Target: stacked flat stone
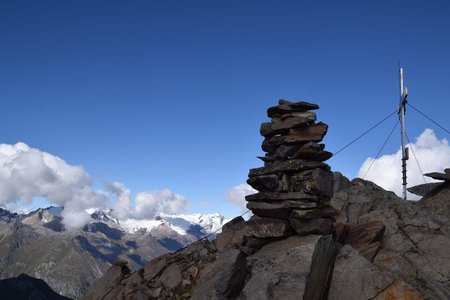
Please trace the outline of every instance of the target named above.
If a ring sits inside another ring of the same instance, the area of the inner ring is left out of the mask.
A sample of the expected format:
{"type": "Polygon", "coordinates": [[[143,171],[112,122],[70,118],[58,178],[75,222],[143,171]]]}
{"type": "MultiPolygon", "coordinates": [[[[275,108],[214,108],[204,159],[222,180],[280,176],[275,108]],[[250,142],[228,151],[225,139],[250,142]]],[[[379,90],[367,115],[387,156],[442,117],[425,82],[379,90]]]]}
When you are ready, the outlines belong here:
{"type": "Polygon", "coordinates": [[[326,234],[330,233],[336,210],[329,205],[333,189],[333,175],[328,165],[323,162],[332,157],[332,153],[324,150],[325,145],[320,143],[326,134],[328,126],[323,122],[316,123],[316,115],[312,110],[319,109],[318,105],[305,102],[292,102],[282,99],[277,106],[270,107],[266,112],[271,121],[261,124],[260,134],[265,138],[262,144],[262,148],[267,154],[259,159],[264,160],[264,167],[251,169],[247,183],[260,192],[246,197],[247,207],[257,216],[263,218],[278,219],[290,225],[298,234],[326,234]]]}

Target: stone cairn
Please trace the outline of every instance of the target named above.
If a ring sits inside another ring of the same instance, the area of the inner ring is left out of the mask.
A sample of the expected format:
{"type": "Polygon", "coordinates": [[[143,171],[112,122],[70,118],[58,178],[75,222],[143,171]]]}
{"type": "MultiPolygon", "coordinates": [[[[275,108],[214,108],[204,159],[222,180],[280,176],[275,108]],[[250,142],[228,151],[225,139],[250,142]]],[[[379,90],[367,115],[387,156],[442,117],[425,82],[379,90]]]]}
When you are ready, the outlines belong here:
{"type": "Polygon", "coordinates": [[[264,163],[265,167],[250,169],[247,183],[256,189],[258,193],[246,196],[247,206],[260,220],[283,222],[294,230],[298,235],[317,234],[330,234],[336,212],[334,208],[330,206],[330,201],[333,191],[333,175],[328,165],[323,162],[332,157],[332,153],[324,150],[325,145],[320,143],[326,134],[328,127],[325,123],[320,122],[316,123],[316,115],[312,110],[319,109],[318,105],[305,102],[292,102],[285,100],[279,100],[279,105],[271,107],[266,112],[271,121],[261,124],[260,133],[265,138],[262,144],[262,150],[266,152],[265,157],[259,157],[264,163]]]}

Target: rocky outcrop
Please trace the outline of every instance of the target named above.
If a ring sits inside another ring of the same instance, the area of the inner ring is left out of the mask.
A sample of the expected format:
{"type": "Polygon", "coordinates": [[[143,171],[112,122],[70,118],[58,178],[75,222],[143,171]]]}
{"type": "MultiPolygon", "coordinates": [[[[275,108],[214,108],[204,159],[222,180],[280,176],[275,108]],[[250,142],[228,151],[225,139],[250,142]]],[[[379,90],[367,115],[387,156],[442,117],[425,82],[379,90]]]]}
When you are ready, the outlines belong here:
{"type": "Polygon", "coordinates": [[[439,182],[424,184],[417,186],[412,187],[407,189],[412,193],[423,197],[419,202],[422,206],[430,209],[437,213],[441,214],[445,216],[450,217],[450,168],[446,168],[443,173],[436,172],[425,174],[424,175],[432,178],[436,180],[443,180],[443,182],[439,182]]]}
{"type": "Polygon", "coordinates": [[[450,299],[450,220],[445,214],[436,213],[433,206],[406,201],[368,181],[360,179],[349,180],[339,173],[332,173],[324,161],[331,156],[319,142],[325,136],[327,126],[316,122],[316,114],[310,111],[319,108],[315,104],[280,100],[279,105],[269,108],[267,112],[272,121],[261,125],[261,133],[265,138],[262,149],[268,153],[263,157],[264,167],[250,169],[248,183],[260,192],[247,196],[248,207],[255,214],[248,221],[239,216],[225,225],[216,240],[197,242],[180,251],[156,258],[139,271],[125,274],[115,267],[111,271],[112,276],[101,280],[92,288],[87,295],[87,299],[236,299],[242,300],[278,299],[337,300],[450,299]]]}
{"type": "MultiPolygon", "coordinates": [[[[376,222],[384,224],[384,232],[381,238],[378,232],[382,230],[382,226],[368,230],[374,233],[362,235],[367,242],[371,240],[370,236],[374,237],[372,244],[378,250],[372,249],[370,254],[364,248],[354,249],[369,262],[373,261],[372,265],[390,282],[391,292],[384,291],[384,295],[395,294],[394,289],[401,287],[405,288],[405,293],[421,294],[424,299],[450,299],[450,255],[446,249],[450,249],[450,221],[448,217],[439,213],[431,206],[427,206],[420,202],[406,201],[398,197],[394,193],[385,191],[373,183],[359,179],[349,181],[339,173],[335,173],[335,196],[330,203],[340,210],[340,219],[345,221],[348,228],[376,222]]],[[[336,264],[333,281],[338,279],[336,271],[336,264]]],[[[445,195],[438,193],[439,197],[445,195]]],[[[359,247],[352,242],[354,246],[359,247]]]]}
{"type": "MultiPolygon", "coordinates": [[[[206,286],[205,280],[208,276],[206,274],[213,275],[217,275],[217,270],[224,271],[217,276],[230,279],[235,272],[232,269],[234,259],[239,260],[237,257],[230,253],[226,254],[226,252],[219,257],[215,246],[207,240],[192,244],[183,250],[174,253],[161,256],[151,261],[142,268],[137,271],[131,273],[122,267],[114,266],[107,272],[107,275],[93,285],[85,295],[85,299],[148,299],[149,297],[153,299],[184,299],[192,297],[193,287],[196,286],[198,281],[206,286]],[[231,269],[225,270],[221,268],[231,266],[231,269]]],[[[228,286],[221,286],[221,292],[229,291],[228,286]]]]}

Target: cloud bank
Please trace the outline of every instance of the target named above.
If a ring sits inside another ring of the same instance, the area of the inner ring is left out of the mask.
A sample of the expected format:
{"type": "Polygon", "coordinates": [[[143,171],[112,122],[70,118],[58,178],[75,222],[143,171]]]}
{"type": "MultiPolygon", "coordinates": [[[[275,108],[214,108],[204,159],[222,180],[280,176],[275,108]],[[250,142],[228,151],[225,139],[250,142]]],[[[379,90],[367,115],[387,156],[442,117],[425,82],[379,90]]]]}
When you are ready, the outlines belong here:
{"type": "MultiPolygon", "coordinates": [[[[439,140],[431,129],[427,129],[416,139],[415,143],[408,144],[409,149],[409,159],[407,163],[408,188],[425,182],[415,160],[413,152],[415,153],[423,172],[427,173],[436,171],[441,172],[446,168],[450,167],[450,146],[446,139],[439,140]]],[[[401,160],[401,147],[396,153],[388,155],[384,155],[375,160],[374,158],[367,158],[359,169],[358,176],[362,178],[373,161],[373,164],[365,179],[372,181],[387,190],[394,191],[398,196],[402,197],[401,160]]],[[[418,199],[418,197],[409,193],[408,199],[418,199]]],[[[425,177],[427,182],[432,182],[432,178],[425,177]]]]}
{"type": "Polygon", "coordinates": [[[69,230],[79,228],[89,220],[89,216],[84,210],[90,207],[104,207],[108,200],[102,195],[94,192],[92,185],[92,181],[90,177],[81,166],[73,166],[68,164],[60,158],[45,152],[30,147],[23,143],[18,143],[14,145],[0,144],[0,205],[10,202],[16,202],[21,200],[29,204],[35,196],[39,196],[46,197],[50,202],[65,207],[62,214],[64,226],[69,230]]]}
{"type": "Polygon", "coordinates": [[[256,190],[249,185],[245,183],[246,184],[241,184],[234,187],[229,190],[225,197],[227,201],[239,206],[241,210],[241,213],[247,211],[246,204],[245,196],[252,194],[257,193],[257,190],[256,190]]]}
{"type": "Polygon", "coordinates": [[[135,199],[135,206],[131,202],[130,190],[123,184],[118,182],[105,184],[104,191],[94,191],[91,178],[81,166],[73,166],[56,156],[31,147],[23,143],[18,143],[14,145],[6,144],[0,144],[0,206],[19,204],[22,200],[26,204],[31,203],[33,197],[45,197],[50,203],[64,207],[62,214],[64,227],[68,230],[75,230],[80,228],[90,221],[90,217],[85,209],[94,208],[104,209],[112,207],[112,200],[116,200],[115,210],[120,218],[133,218],[137,219],[152,218],[159,212],[173,214],[183,212],[189,203],[184,197],[167,189],[138,193],[135,199]]]}
{"type": "Polygon", "coordinates": [[[168,189],[148,191],[138,193],[135,198],[134,207],[131,203],[130,191],[126,186],[119,182],[114,182],[106,187],[107,190],[114,195],[117,200],[115,211],[118,219],[135,219],[139,220],[148,219],[153,219],[158,213],[177,214],[184,212],[187,208],[189,203],[185,197],[179,194],[175,193],[168,189]]]}

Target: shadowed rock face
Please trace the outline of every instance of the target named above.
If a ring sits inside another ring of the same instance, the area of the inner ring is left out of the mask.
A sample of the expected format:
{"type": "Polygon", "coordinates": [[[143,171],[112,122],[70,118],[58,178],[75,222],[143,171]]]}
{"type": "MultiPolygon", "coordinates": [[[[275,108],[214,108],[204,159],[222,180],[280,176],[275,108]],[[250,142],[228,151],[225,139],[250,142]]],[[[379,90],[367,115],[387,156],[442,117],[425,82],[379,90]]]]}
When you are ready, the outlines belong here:
{"type": "Polygon", "coordinates": [[[433,210],[434,212],[450,217],[450,168],[444,169],[444,173],[435,172],[429,173],[424,175],[432,178],[438,180],[442,180],[441,182],[437,182],[425,184],[420,185],[408,188],[408,191],[412,193],[423,197],[419,202],[422,206],[433,210]]]}
{"type": "Polygon", "coordinates": [[[60,295],[55,292],[42,280],[34,278],[25,274],[21,274],[16,278],[12,278],[0,280],[0,294],[2,299],[27,300],[39,300],[43,299],[54,300],[67,300],[71,299],[60,295]]]}
{"type": "MultiPolygon", "coordinates": [[[[396,293],[396,289],[403,288],[405,293],[413,290],[427,299],[450,299],[450,255],[448,250],[450,246],[450,223],[448,215],[442,214],[434,206],[424,205],[422,201],[416,202],[405,201],[391,192],[386,191],[371,182],[358,179],[348,181],[340,173],[335,173],[335,196],[332,200],[331,204],[340,210],[339,214],[340,220],[350,227],[361,226],[356,224],[369,224],[373,222],[382,222],[385,227],[383,236],[377,243],[367,244],[371,249],[359,249],[359,254],[365,257],[390,281],[389,285],[390,293],[396,293]]],[[[441,190],[434,197],[450,199],[445,195],[445,190],[441,190]]],[[[357,272],[348,271],[349,275],[357,272]]],[[[368,235],[362,237],[367,240],[368,235]]],[[[356,276],[351,280],[357,280],[356,276]]]]}

